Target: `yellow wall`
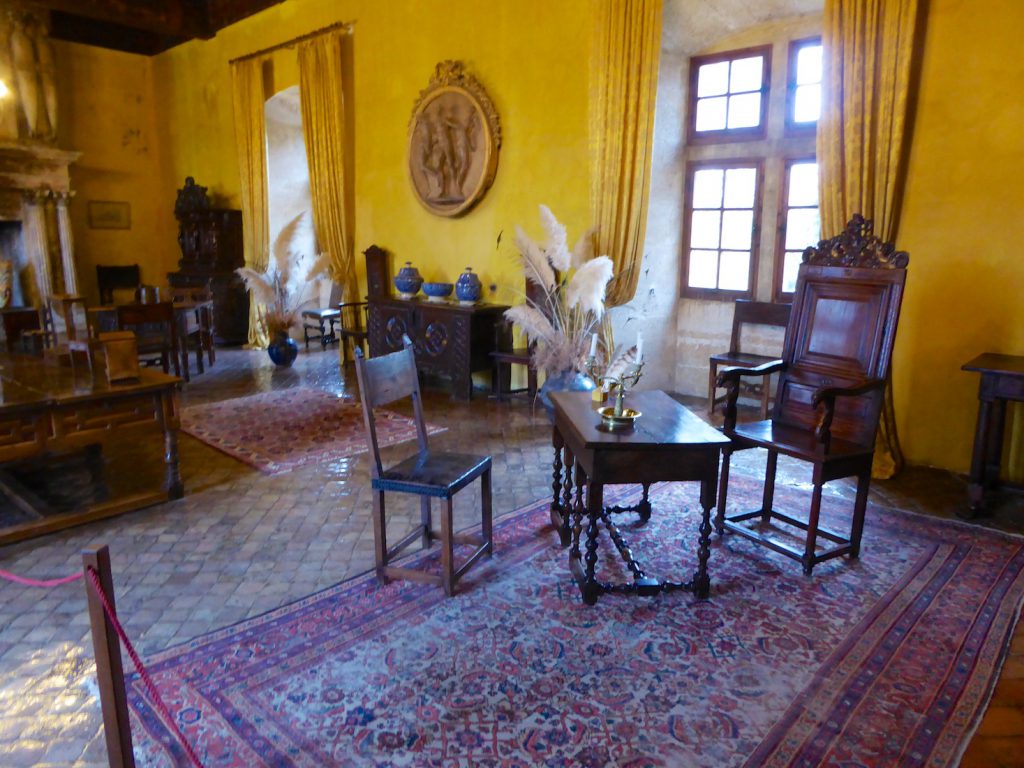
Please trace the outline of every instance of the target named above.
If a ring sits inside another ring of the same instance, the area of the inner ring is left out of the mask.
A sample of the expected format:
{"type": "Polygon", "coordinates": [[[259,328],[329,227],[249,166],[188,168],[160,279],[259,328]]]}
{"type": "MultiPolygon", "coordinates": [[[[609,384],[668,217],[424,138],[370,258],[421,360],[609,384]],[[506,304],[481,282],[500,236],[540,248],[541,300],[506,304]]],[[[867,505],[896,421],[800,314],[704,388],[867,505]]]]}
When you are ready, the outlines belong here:
{"type": "MultiPolygon", "coordinates": [[[[363,273],[361,251],[375,242],[393,253],[396,267],[411,259],[427,280],[454,280],[466,265],[480,273],[485,289],[494,282],[502,287],[493,299],[514,302],[521,290],[522,274],[509,250],[495,251],[496,236],[521,222],[531,232],[539,231],[537,205],[546,202],[577,235],[588,225],[587,103],[590,35],[587,0],[551,3],[547,0],[504,0],[487,4],[471,0],[294,0],[272,8],[220,32],[214,40],[189,43],[159,56],[154,61],[156,90],[168,184],[178,187],[186,174],[238,205],[238,182],[228,60],[338,21],[353,21],[355,140],[355,242],[358,271],[363,273]],[[445,219],[428,214],[414,198],[406,173],[407,126],[417,95],[428,83],[437,61],[460,59],[487,89],[499,112],[503,139],[495,183],[481,203],[461,219],[445,219]]],[[[294,51],[275,55],[275,91],[295,83],[298,73],[286,60],[294,51]]]]}
{"type": "Polygon", "coordinates": [[[173,219],[174,190],[161,183],[151,58],[73,44],[58,45],[59,67],[68,76],[61,78],[61,109],[59,145],[83,153],[71,167],[72,188],[77,192],[70,209],[81,291],[96,300],[95,264],[141,264],[143,281],[164,285],[166,272],[175,268],[179,251],[172,228],[170,236],[154,237],[154,232],[169,215],[173,219]],[[131,207],[131,229],[90,229],[87,218],[88,203],[92,200],[127,201],[131,207]]]}
{"type": "MultiPolygon", "coordinates": [[[[902,441],[909,461],[964,471],[969,466],[977,404],[978,375],[959,370],[962,364],[985,350],[1024,356],[1024,105],[1020,89],[1024,79],[1024,60],[1019,54],[1019,30],[1024,28],[1024,5],[1017,0],[989,0],[981,4],[950,0],[930,0],[920,94],[899,243],[911,258],[895,361],[895,399],[902,441]]],[[[1010,455],[1011,473],[1019,479],[1024,473],[1020,442],[1024,441],[1024,416],[1015,408],[1007,428],[1017,445],[1010,455]]]]}

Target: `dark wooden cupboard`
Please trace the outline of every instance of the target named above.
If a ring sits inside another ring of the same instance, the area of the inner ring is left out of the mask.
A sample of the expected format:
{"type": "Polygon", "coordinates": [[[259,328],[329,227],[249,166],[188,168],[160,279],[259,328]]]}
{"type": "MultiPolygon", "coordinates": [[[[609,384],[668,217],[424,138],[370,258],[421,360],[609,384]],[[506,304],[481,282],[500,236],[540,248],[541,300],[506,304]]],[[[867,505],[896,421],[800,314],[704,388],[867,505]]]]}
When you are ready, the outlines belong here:
{"type": "Polygon", "coordinates": [[[195,184],[193,177],[187,177],[183,188],[179,190],[175,208],[175,215],[179,223],[178,240],[182,255],[178,271],[167,274],[171,288],[194,288],[209,285],[213,296],[215,341],[219,344],[232,345],[244,344],[248,338],[249,299],[243,282],[234,270],[244,265],[241,210],[211,207],[206,188],[195,184]]]}

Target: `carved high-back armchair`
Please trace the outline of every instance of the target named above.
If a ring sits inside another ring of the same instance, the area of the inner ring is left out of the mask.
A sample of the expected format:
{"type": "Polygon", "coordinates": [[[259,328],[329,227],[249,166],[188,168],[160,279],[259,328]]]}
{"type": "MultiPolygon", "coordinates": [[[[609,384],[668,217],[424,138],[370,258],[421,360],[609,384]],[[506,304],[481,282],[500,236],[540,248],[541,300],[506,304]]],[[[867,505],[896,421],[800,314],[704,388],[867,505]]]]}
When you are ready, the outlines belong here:
{"type": "Polygon", "coordinates": [[[873,235],[871,222],[856,214],[843,233],[804,251],[781,359],[750,369],[730,368],[719,374],[718,384],[727,388],[724,431],[733,441],[726,449],[721,477],[716,525],[719,533],[731,531],[801,561],[807,574],[820,561],[846,554],[853,558],[859,554],[876,435],[891,359],[909,257],[873,235]],[[726,515],[730,456],[734,451],[756,447],[768,449],[768,458],[762,506],[757,511],[726,515]],[[805,522],[773,509],[776,462],[780,453],[813,463],[813,492],[809,515],[805,522]],[[848,538],[819,526],[822,484],[853,475],[859,481],[848,538]],[[736,404],[741,379],[748,376],[767,376],[777,371],[780,376],[774,409],[769,420],[737,424],[736,404]],[[807,531],[802,552],[783,543],[764,530],[775,520],[807,531]],[[762,525],[756,529],[744,523],[757,518],[762,525]]]}

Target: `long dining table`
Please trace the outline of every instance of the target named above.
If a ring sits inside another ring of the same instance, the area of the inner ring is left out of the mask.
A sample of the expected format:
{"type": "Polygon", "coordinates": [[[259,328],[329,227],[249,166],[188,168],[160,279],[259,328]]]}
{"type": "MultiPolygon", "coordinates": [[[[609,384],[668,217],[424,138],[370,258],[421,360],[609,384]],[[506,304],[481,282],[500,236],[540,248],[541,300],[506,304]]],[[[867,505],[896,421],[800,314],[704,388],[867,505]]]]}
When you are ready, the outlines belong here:
{"type": "MultiPolygon", "coordinates": [[[[202,357],[206,354],[208,364],[212,366],[216,359],[214,344],[213,311],[213,299],[172,302],[177,327],[178,347],[176,354],[182,377],[187,383],[191,380],[189,360],[189,338],[195,334],[199,335],[200,343],[197,349],[197,367],[200,374],[204,371],[202,357]]],[[[89,326],[96,333],[118,330],[117,305],[102,305],[88,308],[89,326]]]]}

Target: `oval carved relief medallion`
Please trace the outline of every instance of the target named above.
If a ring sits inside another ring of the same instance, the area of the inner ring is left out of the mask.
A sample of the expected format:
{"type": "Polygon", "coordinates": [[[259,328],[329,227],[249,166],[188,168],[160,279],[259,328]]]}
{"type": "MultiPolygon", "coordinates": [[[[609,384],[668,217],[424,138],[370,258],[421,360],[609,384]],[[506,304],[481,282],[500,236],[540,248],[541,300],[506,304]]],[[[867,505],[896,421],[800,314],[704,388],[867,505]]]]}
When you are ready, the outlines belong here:
{"type": "Polygon", "coordinates": [[[408,158],[409,177],[417,199],[430,212],[441,216],[454,217],[465,213],[482,198],[493,182],[496,172],[501,136],[499,118],[487,93],[473,76],[465,72],[460,62],[448,60],[438,63],[430,83],[419,95],[409,125],[408,158]]]}

